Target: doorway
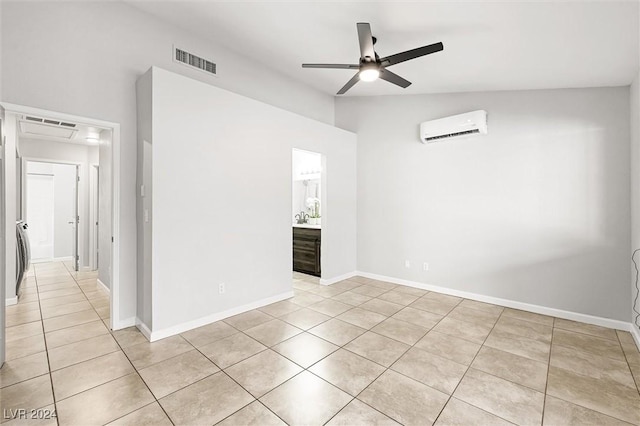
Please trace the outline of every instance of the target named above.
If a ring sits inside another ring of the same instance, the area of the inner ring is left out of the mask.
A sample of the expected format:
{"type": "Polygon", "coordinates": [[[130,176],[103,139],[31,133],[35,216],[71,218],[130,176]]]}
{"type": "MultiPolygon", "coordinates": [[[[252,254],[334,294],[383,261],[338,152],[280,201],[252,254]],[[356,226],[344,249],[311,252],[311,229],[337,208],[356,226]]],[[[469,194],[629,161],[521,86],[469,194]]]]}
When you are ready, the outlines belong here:
{"type": "Polygon", "coordinates": [[[292,208],[291,213],[293,234],[293,264],[294,278],[300,278],[299,274],[309,275],[320,278],[322,271],[321,265],[322,249],[322,210],[323,206],[322,187],[322,154],[297,149],[293,149],[292,154],[292,208]]]}
{"type": "MultiPolygon", "coordinates": [[[[2,130],[5,136],[2,148],[3,158],[18,158],[4,163],[1,186],[3,209],[2,233],[5,238],[1,247],[0,268],[3,272],[5,300],[8,305],[21,303],[16,292],[16,240],[9,237],[15,234],[16,221],[25,218],[27,213],[27,192],[22,197],[22,187],[27,186],[26,166],[22,164],[24,159],[53,163],[75,163],[77,167],[76,181],[80,178],[76,191],[85,193],[88,201],[90,187],[99,188],[94,199],[96,207],[90,202],[75,207],[76,217],[65,224],[80,234],[96,234],[95,242],[89,243],[80,238],[75,239],[74,250],[76,258],[81,263],[76,266],[72,261],[41,263],[34,264],[26,275],[30,282],[25,282],[26,293],[23,302],[41,296],[40,291],[34,292],[33,285],[68,286],[72,280],[96,310],[107,327],[115,330],[134,325],[128,313],[124,315],[120,312],[119,261],[119,224],[120,124],[78,116],[5,103],[0,103],[2,130]],[[88,153],[70,159],[62,154],[83,147],[93,147],[99,158],[88,153]],[[99,176],[99,183],[96,175],[96,186],[89,185],[92,166],[99,166],[95,169],[99,176]],[[100,212],[101,221],[89,221],[90,208],[94,213],[100,212]],[[90,247],[101,246],[100,257],[90,247]],[[31,148],[23,143],[23,139],[31,139],[31,148]],[[64,277],[65,284],[53,283],[64,277]],[[96,222],[100,224],[99,228],[89,225],[96,222]],[[40,279],[35,280],[35,274],[40,274],[40,279]],[[99,289],[107,296],[100,296],[99,289]]],[[[130,299],[130,294],[135,292],[135,286],[125,288],[123,297],[130,299]]],[[[77,289],[65,289],[55,290],[51,287],[43,290],[78,293],[77,289]]],[[[51,256],[51,248],[47,247],[40,256],[51,256]]],[[[4,353],[0,343],[0,363],[4,353]]],[[[44,199],[39,201],[50,205],[51,201],[44,199]]],[[[44,224],[51,228],[51,220],[44,224]]],[[[8,308],[21,310],[19,306],[8,308]]],[[[50,187],[51,183],[39,184],[50,187]]]]}
{"type": "Polygon", "coordinates": [[[79,217],[80,192],[78,188],[79,178],[79,165],[27,160],[25,158],[22,191],[24,209],[22,213],[22,218],[28,224],[32,262],[39,263],[57,261],[70,262],[74,271],[79,271],[79,243],[80,235],[78,223],[79,217]]]}

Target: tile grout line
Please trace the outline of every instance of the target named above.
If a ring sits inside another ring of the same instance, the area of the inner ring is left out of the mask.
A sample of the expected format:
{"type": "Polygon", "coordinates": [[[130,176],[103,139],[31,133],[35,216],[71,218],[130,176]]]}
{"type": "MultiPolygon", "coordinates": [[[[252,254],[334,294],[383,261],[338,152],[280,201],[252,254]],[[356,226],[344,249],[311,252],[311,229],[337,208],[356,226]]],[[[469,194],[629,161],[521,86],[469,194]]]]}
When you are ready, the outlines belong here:
{"type": "MultiPolygon", "coordinates": [[[[467,367],[464,373],[449,396],[446,403],[445,403],[433,422],[435,424],[453,397],[459,386],[462,382],[470,369],[471,369],[474,362],[492,331],[494,330],[499,320],[502,316],[504,312],[504,308],[503,308],[491,329],[480,345],[480,347],[467,367]]],[[[461,401],[481,410],[504,420],[509,421],[498,415],[497,414],[491,413],[473,404],[471,404],[463,400],[461,401]]]]}
{"type": "MultiPolygon", "coordinates": [[[[192,345],[199,353],[211,362],[218,368],[219,368],[219,372],[221,372],[224,374],[231,380],[235,383],[249,395],[253,398],[253,401],[252,401],[245,405],[241,407],[240,408],[219,421],[214,424],[217,424],[232,416],[249,405],[256,401],[260,403],[277,417],[281,420],[287,425],[286,421],[279,416],[257,398],[243,386],[232,377],[223,369],[209,358],[196,347],[192,345]]],[[[231,327],[237,330],[238,332],[247,335],[240,330],[239,330],[229,324],[227,324],[231,327]]],[[[261,353],[272,348],[268,347],[266,349],[259,352],[260,353],[261,353]]],[[[191,384],[180,389],[181,390],[186,388],[187,387],[192,385],[194,383],[191,384]]],[[[217,373],[217,372],[210,375],[206,377],[211,377],[212,375],[217,373]]],[[[252,357],[249,357],[244,360],[251,358],[252,357]]],[[[249,336],[247,337],[251,338],[253,337],[249,336]]],[[[258,354],[255,354],[251,356],[254,356],[258,354]]],[[[242,362],[241,360],[237,363],[242,362]]],[[[191,343],[187,341],[190,345],[191,343]]],[[[216,341],[212,342],[210,343],[216,343],[214,342],[216,341]]],[[[195,382],[196,384],[199,380],[195,382]]],[[[229,368],[230,366],[226,367],[229,368]]],[[[223,339],[218,339],[221,340],[223,339]]]]}
{"type": "MultiPolygon", "coordinates": [[[[323,360],[339,350],[344,348],[344,346],[340,346],[334,351],[318,360],[311,365],[309,367],[305,368],[296,363],[292,360],[281,354],[273,349],[272,348],[277,345],[293,338],[305,332],[304,330],[303,332],[291,337],[291,338],[279,342],[272,346],[268,346],[266,350],[271,350],[280,356],[286,359],[302,369],[302,370],[287,379],[273,388],[268,391],[259,398],[261,398],[279,388],[306,371],[311,374],[315,377],[325,382],[331,386],[348,395],[352,397],[352,399],[345,406],[350,404],[355,398],[350,394],[334,384],[315,374],[308,369],[310,368],[323,360]]],[[[271,412],[279,418],[286,424],[289,424],[274,412],[259,399],[254,397],[254,398],[264,406],[271,412]]],[[[241,384],[237,382],[232,377],[230,378],[246,391],[253,396],[249,391],[244,388],[241,384]]],[[[324,339],[319,336],[312,335],[327,342],[335,345],[335,344],[324,339]]],[[[345,345],[356,339],[358,336],[346,343],[345,345]]],[[[243,360],[232,365],[237,365],[244,360],[243,360]]],[[[250,357],[246,358],[246,360],[258,354],[255,354],[250,357]]],[[[339,413],[344,407],[337,412],[339,413]]],[[[234,414],[234,413],[227,417],[227,418],[234,414]]],[[[264,350],[260,352],[259,353],[264,352],[264,350]]],[[[333,415],[328,421],[330,421],[333,415]]],[[[329,319],[336,318],[333,317],[329,319]]],[[[226,367],[228,368],[232,366],[226,367]]],[[[228,373],[224,372],[228,375],[228,373]]]]}
{"type": "MultiPolygon", "coordinates": [[[[173,391],[159,399],[165,398],[178,392],[184,389],[210,377],[218,373],[222,373],[235,383],[254,399],[250,403],[243,406],[225,418],[225,419],[230,416],[241,410],[252,403],[256,401],[260,402],[263,405],[256,397],[239,383],[225,371],[212,360],[201,352],[199,348],[194,345],[188,340],[181,335],[183,334],[178,334],[183,340],[193,348],[192,350],[199,352],[203,356],[210,362],[220,370],[195,381],[194,382],[173,391]]],[[[159,400],[151,390],[144,379],[139,373],[139,369],[135,367],[123,349],[121,350],[129,360],[132,365],[134,369],[145,385],[149,390],[154,399],[158,404],[172,424],[175,424],[163,407],[159,400]]],[[[179,356],[185,354],[182,353],[150,365],[144,368],[151,367],[160,363],[179,356]]],[[[226,324],[238,331],[238,333],[233,334],[237,334],[241,333],[255,341],[252,337],[247,335],[242,331],[234,327],[230,324],[226,324]]],[[[272,348],[267,347],[258,353],[261,353],[272,348]]],[[[225,338],[233,335],[229,335],[218,340],[222,340],[225,338]]],[[[242,360],[232,365],[234,365],[245,360],[242,360]]],[[[280,418],[277,414],[273,413],[275,415],[280,418]]],[[[207,344],[217,342],[214,341],[207,344]]],[[[231,365],[227,367],[228,369],[231,365]]],[[[124,415],[131,414],[128,413],[124,415]]],[[[186,352],[190,352],[190,350],[186,352]]],[[[253,356],[258,354],[254,354],[253,356]]],[[[267,409],[269,408],[265,406],[267,409]]],[[[223,419],[219,421],[223,421],[223,419]]]]}
{"type": "MultiPolygon", "coordinates": [[[[397,360],[388,367],[387,367],[376,362],[365,357],[363,357],[363,358],[376,364],[381,366],[382,367],[386,369],[379,375],[364,389],[357,395],[359,396],[365,390],[383,374],[388,370],[392,369],[391,370],[398,374],[408,378],[428,387],[437,391],[442,392],[437,389],[434,388],[420,381],[406,375],[402,373],[396,371],[391,368],[397,361],[401,358],[411,349],[415,347],[416,342],[407,349],[397,360]]],[[[427,330],[423,336],[419,339],[417,340],[419,341],[431,331],[445,318],[456,308],[459,307],[462,302],[468,299],[461,298],[460,299],[456,304],[452,306],[448,313],[442,316],[434,326],[427,330]]],[[[366,330],[383,337],[389,338],[402,344],[406,344],[405,342],[401,342],[391,337],[380,334],[372,330],[374,328],[379,324],[387,320],[388,319],[393,317],[393,315],[389,316],[384,315],[386,314],[381,314],[382,315],[386,316],[387,318],[379,323],[376,324],[370,328],[366,330]]],[[[375,297],[373,297],[370,300],[376,299],[388,302],[384,299],[379,299],[379,295],[380,296],[394,290],[399,286],[396,286],[386,291],[375,297]]],[[[484,340],[486,341],[486,339],[497,323],[499,318],[501,317],[503,312],[505,311],[505,307],[501,307],[502,309],[500,315],[496,319],[492,327],[492,329],[487,335],[484,340]]],[[[357,336],[349,342],[342,346],[340,348],[345,350],[358,356],[362,356],[345,348],[347,344],[361,336],[357,336]]],[[[493,374],[484,372],[486,373],[484,374],[488,374],[495,377],[515,384],[521,386],[529,388],[526,386],[516,383],[510,380],[504,379],[493,374]]],[[[432,293],[428,291],[423,295],[418,297],[414,302],[430,293],[432,293]]],[[[309,368],[321,361],[323,359],[331,355],[331,353],[320,360],[310,366],[309,368]]],[[[475,311],[483,311],[481,310],[470,307],[466,307],[465,305],[465,308],[471,309],[475,311]]],[[[453,392],[443,407],[444,410],[444,408],[453,395],[453,392]]],[[[362,309],[379,314],[379,312],[371,311],[365,308],[360,308],[362,309]]],[[[405,308],[410,306],[411,304],[407,305],[404,305],[402,309],[399,310],[401,310],[405,308]]],[[[431,312],[419,308],[415,308],[413,309],[418,309],[422,311],[429,312],[431,312]]],[[[486,410],[484,410],[471,404],[474,407],[486,412],[486,410]]],[[[478,343],[474,342],[472,342],[463,338],[463,340],[465,340],[475,344],[479,344],[478,343]]],[[[327,381],[327,383],[331,384],[331,385],[340,389],[340,388],[327,381]]],[[[484,342],[483,344],[480,344],[480,349],[484,346],[484,342]]],[[[460,321],[472,323],[473,322],[460,320],[460,321]]],[[[339,411],[333,416],[335,417],[342,409],[339,411]]],[[[467,367],[467,371],[470,368],[471,364],[467,367]]],[[[339,321],[339,318],[337,318],[337,316],[331,318],[338,319],[339,321]]],[[[377,411],[380,411],[372,407],[370,407],[377,411]]],[[[396,319],[396,320],[404,322],[407,322],[400,320],[396,319]]],[[[326,298],[329,299],[333,299],[333,297],[329,297],[331,298],[326,298]]],[[[530,389],[534,390],[538,392],[540,392],[536,390],[531,388],[530,389]]],[[[353,398],[353,399],[357,399],[357,396],[353,398]]],[[[315,337],[319,337],[322,339],[319,335],[315,337]]],[[[326,381],[324,379],[320,377],[322,380],[326,381]]],[[[357,401],[363,402],[364,401],[359,400],[357,401]]],[[[415,348],[420,350],[422,350],[419,348],[415,348]]],[[[370,406],[371,405],[364,403],[365,404],[370,406]]],[[[490,413],[488,413],[494,415],[496,414],[490,413]]],[[[362,284],[365,285],[369,285],[367,284],[362,284]]],[[[392,303],[396,303],[394,302],[389,302],[392,303]]],[[[436,292],[436,294],[440,294],[438,293],[436,292]]],[[[474,359],[475,361],[475,357],[474,355],[474,359]]],[[[495,417],[499,417],[501,416],[497,416],[495,417]]],[[[340,313],[338,316],[341,315],[340,313]]],[[[294,335],[292,338],[295,337],[294,335]]],[[[295,361],[290,360],[293,362],[295,361]]],[[[338,295],[342,293],[337,294],[338,295]]],[[[314,374],[311,372],[310,372],[310,373],[314,374]]],[[[365,303],[367,302],[362,302],[365,303]]],[[[360,306],[359,304],[358,307],[360,306]]],[[[497,306],[499,305],[494,305],[497,306]]],[[[344,311],[347,312],[349,311],[344,311]]],[[[437,314],[440,315],[442,314],[437,314]]],[[[351,324],[354,325],[356,324],[351,324]]],[[[333,342],[328,342],[331,343],[333,342]]],[[[332,352],[333,353],[336,351],[332,352]]],[[[477,357],[477,352],[476,355],[477,357]]],[[[463,376],[464,378],[464,373],[463,376]]]]}
{"type": "Polygon", "coordinates": [[[42,307],[40,298],[40,294],[38,286],[37,268],[34,264],[34,276],[36,283],[36,293],[38,297],[38,303],[40,311],[41,322],[42,330],[43,335],[42,336],[44,342],[45,350],[47,358],[47,363],[50,383],[54,408],[56,424],[58,425],[60,424],[58,412],[57,401],[55,395],[55,391],[53,383],[51,364],[45,331],[44,328],[44,320],[42,311],[42,307]]]}
{"type": "MultiPolygon", "coordinates": [[[[89,302],[92,307],[92,309],[106,328],[109,334],[115,343],[118,347],[120,352],[126,357],[135,373],[140,379],[156,402],[159,402],[153,393],[139,373],[138,369],[134,365],[116,338],[114,337],[113,332],[109,327],[104,324],[104,320],[100,316],[95,308],[86,295],[86,293],[82,287],[78,284],[77,279],[73,277],[82,294],[89,302]]],[[[100,384],[89,389],[87,389],[72,396],[79,395],[90,390],[119,379],[128,375],[124,375],[100,384]]],[[[126,416],[136,411],[141,408],[146,407],[146,405],[130,412],[126,413],[121,416],[117,418],[112,420],[113,421],[126,416]]],[[[101,355],[102,356],[117,352],[119,351],[114,351],[107,354],[101,355]]],[[[173,425],[173,423],[167,414],[167,417],[173,425]]],[[[160,406],[163,411],[165,410],[160,406]]],[[[109,294],[109,299],[111,296],[109,294]]],[[[111,315],[111,312],[108,313],[111,315]]],[[[94,359],[99,358],[95,357],[94,359]]],[[[75,365],[80,364],[76,363],[75,365]]]]}
{"type": "Polygon", "coordinates": [[[553,331],[555,328],[555,317],[551,317],[553,318],[552,323],[552,331],[551,340],[549,346],[549,354],[547,360],[547,370],[545,386],[543,402],[542,417],[542,422],[544,422],[544,418],[545,414],[547,398],[548,392],[547,394],[548,387],[550,370],[551,366],[551,356],[553,349],[553,331]]]}
{"type": "MultiPolygon", "coordinates": [[[[104,324],[104,321],[100,316],[95,308],[92,303],[90,303],[94,312],[98,315],[99,321],[103,323],[107,329],[108,333],[116,344],[131,366],[134,372],[140,379],[147,389],[154,400],[154,402],[147,404],[132,411],[126,413],[121,416],[114,419],[111,422],[115,421],[128,415],[138,410],[154,403],[157,403],[163,411],[171,423],[174,424],[173,422],[162,406],[159,402],[155,395],[151,390],[145,380],[143,379],[138,370],[133,363],[118,340],[115,338],[114,333],[109,327],[104,324]]],[[[95,388],[114,381],[127,376],[128,374],[108,381],[95,386],[89,389],[87,389],[72,396],[76,396],[95,388]]],[[[76,279],[74,278],[84,297],[89,300],[86,296],[84,289],[78,284],[76,279]]],[[[119,351],[115,351],[104,355],[106,355],[117,352],[119,351]]],[[[187,341],[188,345],[191,343],[187,341]]],[[[109,314],[111,315],[111,311],[109,314]]],[[[94,359],[99,357],[95,357],[94,359]]],[[[80,363],[76,363],[75,365],[80,363]]]]}
{"type": "Polygon", "coordinates": [[[619,345],[621,349],[627,365],[627,367],[631,375],[632,380],[636,388],[636,392],[637,390],[640,397],[640,388],[637,383],[633,374],[633,371],[629,362],[629,358],[628,358],[623,346],[618,335],[618,333],[616,333],[616,335],[619,345]]]}
{"type": "MultiPolygon", "coordinates": [[[[555,398],[573,405],[592,411],[610,418],[615,419],[619,421],[625,422],[627,421],[613,415],[605,413],[599,410],[592,407],[587,407],[574,401],[572,401],[562,397],[551,395],[549,395],[555,398]]],[[[589,376],[579,373],[571,371],[561,367],[554,367],[562,370],[567,371],[578,376],[583,377],[590,379],[594,379],[593,377],[589,376]]],[[[555,343],[558,346],[575,350],[575,351],[589,355],[595,355],[588,352],[578,349],[567,346],[561,344],[555,343]]],[[[567,332],[572,332],[578,334],[585,334],[567,330],[560,328],[557,329],[567,332]]],[[[600,357],[616,360],[616,359],[610,357],[604,356],[600,357]]],[[[623,349],[621,348],[626,362],[626,356],[623,349]]],[[[545,387],[545,406],[547,393],[545,387]]],[[[556,329],[555,324],[555,316],[554,319],[554,330],[556,329]]],[[[600,338],[597,336],[590,335],[588,336],[593,337],[600,338]]],[[[604,340],[610,340],[608,339],[599,338],[604,340]]],[[[551,366],[549,363],[549,371],[551,366]]],[[[619,345],[621,345],[618,338],[619,345]]],[[[550,357],[551,355],[551,349],[550,351],[550,357]]],[[[552,345],[554,344],[552,340],[552,345]]]]}
{"type": "MultiPolygon", "coordinates": [[[[62,401],[77,396],[106,384],[114,381],[126,376],[125,375],[107,381],[98,385],[93,386],[75,394],[71,395],[66,398],[59,400],[62,401]]],[[[65,368],[72,367],[79,364],[99,358],[103,356],[110,355],[110,354],[118,352],[118,350],[110,352],[78,362],[56,370],[59,371],[65,368]]],[[[76,278],[69,272],[69,273],[76,284],[76,286],[80,289],[81,293],[86,300],[89,301],[84,292],[77,282],[76,278]]],[[[126,358],[126,355],[117,341],[112,335],[111,330],[107,329],[108,333],[112,338],[117,345],[118,345],[119,351],[123,353],[126,358]]],[[[99,336],[92,336],[92,337],[75,342],[69,344],[73,344],[87,340],[99,336]]],[[[55,392],[54,395],[54,404],[56,404],[56,415],[57,413],[57,404],[58,400],[55,397],[55,392]]],[[[127,358],[130,363],[136,374],[139,374],[135,368],[131,363],[131,361],[127,358]]],[[[81,324],[77,324],[72,326],[61,328],[63,329],[72,327],[78,325],[87,324],[82,322],[81,324]]],[[[52,374],[51,368],[49,365],[50,374],[52,374]]],[[[93,310],[97,313],[92,305],[91,305],[93,310]]],[[[58,425],[59,423],[59,418],[57,417],[58,425]]],[[[99,316],[100,322],[103,322],[99,316]]],[[[68,345],[63,345],[59,347],[67,346],[68,345]]],[[[52,389],[53,387],[53,379],[52,381],[52,389]]],[[[124,415],[130,414],[129,412],[124,415]]],[[[58,331],[57,329],[53,331],[58,331]]],[[[47,352],[48,355],[48,349],[47,352]]],[[[45,340],[46,342],[46,337],[45,340]]],[[[131,374],[133,373],[128,373],[131,374]]],[[[146,387],[146,382],[145,385],[146,387]]],[[[125,416],[120,416],[123,417],[125,416]]],[[[118,419],[113,419],[116,420],[118,419]]],[[[65,266],[66,269],[66,265],[65,266]]]]}
{"type": "MultiPolygon", "coordinates": [[[[112,420],[110,423],[122,418],[143,408],[154,403],[158,404],[158,405],[165,414],[170,422],[174,425],[175,424],[168,414],[159,402],[158,398],[154,394],[144,379],[140,374],[138,369],[135,366],[124,349],[118,341],[113,335],[113,331],[110,330],[110,334],[120,349],[119,349],[127,359],[133,369],[135,373],[140,379],[147,389],[152,397],[153,397],[154,401],[130,412],[126,413],[121,416],[117,418],[112,420]]],[[[110,381],[116,380],[120,378],[126,376],[122,376],[110,381]]],[[[105,383],[97,386],[101,386],[105,383]]]]}
{"type": "MultiPolygon", "coordinates": [[[[445,314],[441,319],[418,340],[414,345],[410,345],[408,349],[403,352],[393,363],[387,367],[377,363],[376,362],[365,357],[363,358],[382,366],[386,369],[383,371],[374,379],[363,389],[357,394],[354,398],[379,412],[395,421],[395,419],[378,410],[367,403],[358,398],[363,393],[385,373],[390,370],[393,365],[400,359],[411,349],[415,346],[415,344],[423,338],[447,316],[445,314]]],[[[408,378],[422,384],[422,385],[427,386],[432,389],[434,388],[414,379],[407,376],[403,374],[399,373],[394,370],[391,370],[408,378]]],[[[461,303],[463,299],[459,300],[454,306],[451,310],[456,306],[457,306],[461,303]]],[[[327,422],[340,413],[344,408],[344,407],[330,419],[327,422]]],[[[424,296],[431,292],[427,292],[422,296],[417,299],[419,299],[424,296]]],[[[352,352],[347,349],[344,349],[350,352],[352,352]]],[[[436,418],[433,423],[437,420],[437,416],[436,418]]],[[[445,405],[446,407],[446,402],[443,408],[443,410],[445,405]]],[[[356,354],[360,356],[362,355],[356,354]]]]}
{"type": "MultiPolygon", "coordinates": [[[[390,370],[398,374],[408,378],[430,388],[442,393],[445,393],[426,384],[420,381],[406,375],[391,368],[399,360],[410,350],[415,347],[416,344],[421,340],[439,324],[444,318],[448,317],[448,315],[466,299],[462,298],[460,298],[460,299],[456,304],[452,306],[448,313],[444,315],[434,324],[431,328],[427,330],[425,334],[412,345],[401,355],[388,367],[387,367],[376,362],[365,357],[362,357],[365,359],[372,362],[385,368],[385,370],[372,381],[361,391],[358,394],[354,399],[358,399],[358,401],[359,401],[388,417],[390,416],[388,416],[369,404],[359,399],[358,398],[361,394],[375,382],[380,377],[387,371],[390,370]]],[[[418,297],[414,302],[420,299],[430,293],[432,292],[428,291],[425,291],[427,292],[423,295],[418,297]]],[[[449,398],[443,407],[442,411],[446,406],[451,398],[453,394],[453,392],[449,397],[449,398]]],[[[343,347],[343,349],[344,349],[356,355],[361,356],[361,355],[354,353],[356,352],[351,352],[350,350],[343,347]]],[[[432,312],[417,308],[413,308],[426,312],[432,312]]],[[[411,304],[404,306],[404,308],[403,309],[410,306],[411,304]]],[[[342,409],[337,413],[332,417],[332,418],[336,416],[342,409]]],[[[394,290],[397,286],[392,289],[388,291],[390,291],[394,290]]],[[[434,424],[437,419],[438,415],[434,421],[434,424]]],[[[387,319],[392,317],[394,316],[389,316],[391,317],[387,317],[387,319]]],[[[370,329],[368,330],[376,333],[370,329]]],[[[419,348],[415,349],[421,350],[423,350],[419,348]]],[[[407,344],[403,342],[399,342],[405,344],[407,344]]],[[[392,338],[392,339],[397,341],[397,340],[392,338]]],[[[475,407],[479,409],[481,408],[477,407],[475,407]]],[[[381,299],[379,300],[383,300],[385,299],[381,299]]],[[[438,314],[436,315],[440,315],[442,314],[438,314]]],[[[497,324],[497,320],[496,318],[496,322],[497,324]]],[[[388,336],[384,336],[382,337],[386,337],[388,336]]],[[[470,343],[474,343],[476,342],[472,342],[470,343]]],[[[470,368],[470,366],[466,368],[470,368]]],[[[384,294],[386,293],[381,293],[384,294]]],[[[374,297],[377,298],[379,297],[374,297]]],[[[494,325],[495,327],[495,322],[494,325]]],[[[467,339],[462,339],[465,340],[467,339]]],[[[331,420],[330,418],[329,421],[331,420]]]]}
{"type": "MultiPolygon", "coordinates": [[[[309,368],[310,368],[314,365],[315,365],[339,350],[340,349],[344,349],[352,353],[354,353],[343,347],[345,346],[365,333],[363,333],[355,337],[344,344],[344,345],[340,346],[336,345],[339,348],[334,351],[318,360],[309,366],[309,367],[305,368],[296,363],[292,360],[286,357],[285,355],[281,354],[272,348],[276,346],[299,335],[304,333],[308,331],[300,329],[302,333],[299,333],[289,338],[277,343],[276,344],[271,346],[267,346],[265,345],[267,349],[263,350],[257,354],[264,352],[266,350],[271,350],[275,353],[293,363],[301,368],[302,368],[302,370],[286,380],[273,388],[260,397],[261,398],[269,393],[282,386],[294,378],[306,371],[319,379],[325,382],[331,386],[348,395],[353,396],[332,383],[319,376],[318,376],[311,371],[309,371],[309,368]]],[[[286,424],[288,423],[274,412],[259,399],[260,398],[253,398],[264,406],[271,412],[279,418],[286,424]]],[[[246,389],[225,371],[222,368],[221,370],[244,390],[250,394],[252,397],[253,395],[246,389]]],[[[327,420],[327,422],[329,421],[343,409],[353,401],[357,397],[351,397],[353,398],[333,416],[327,420]]],[[[313,328],[326,322],[327,322],[332,319],[337,319],[337,317],[335,316],[330,316],[330,318],[323,322],[311,328],[313,328]]],[[[312,333],[308,333],[310,334],[325,341],[334,345],[336,344],[334,343],[329,341],[322,338],[323,337],[313,335],[312,333]]],[[[253,337],[245,333],[241,330],[236,329],[242,333],[246,336],[255,340],[253,337]]],[[[232,365],[240,364],[239,363],[256,355],[258,355],[256,354],[255,354],[251,356],[232,365]]],[[[240,408],[240,409],[226,417],[225,419],[229,417],[236,413],[245,407],[240,408]]],[[[327,298],[323,298],[326,300],[332,300],[332,296],[327,298]]],[[[274,317],[274,319],[279,319],[279,317],[274,317]]],[[[283,320],[279,320],[284,322],[286,323],[287,322],[283,320]]],[[[232,366],[227,366],[228,369],[232,366]]],[[[349,310],[354,308],[352,306],[349,310]]],[[[291,325],[295,327],[295,325],[291,324],[291,325]]],[[[286,313],[282,316],[287,315],[286,313]]],[[[260,324],[255,327],[262,325],[260,324]]],[[[258,342],[262,344],[264,343],[260,342],[258,342]]],[[[363,358],[368,360],[368,359],[363,357],[363,358]]],[[[361,355],[355,354],[359,356],[361,355]]],[[[262,312],[265,313],[266,315],[266,312],[262,312]]],[[[370,328],[369,330],[366,331],[370,331],[370,328]]],[[[342,293],[337,293],[340,294],[342,293]]],[[[323,297],[325,296],[320,296],[323,297]]],[[[314,311],[317,312],[319,311],[314,311]]]]}

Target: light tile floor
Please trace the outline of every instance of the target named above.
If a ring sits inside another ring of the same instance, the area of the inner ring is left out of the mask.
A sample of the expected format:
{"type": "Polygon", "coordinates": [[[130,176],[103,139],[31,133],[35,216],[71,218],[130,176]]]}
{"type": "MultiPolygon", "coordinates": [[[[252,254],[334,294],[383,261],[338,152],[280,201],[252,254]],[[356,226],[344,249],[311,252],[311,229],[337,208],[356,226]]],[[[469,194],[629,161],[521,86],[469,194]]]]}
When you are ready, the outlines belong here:
{"type": "Polygon", "coordinates": [[[366,424],[465,425],[514,424],[531,425],[640,424],[640,355],[629,333],[525,312],[359,277],[326,287],[319,285],[315,277],[293,273],[295,297],[150,344],[134,327],[111,333],[108,328],[109,297],[96,283],[96,273],[75,273],[60,263],[34,265],[19,303],[7,309],[7,362],[0,372],[0,405],[3,424],[20,424],[24,421],[7,419],[19,409],[44,409],[35,413],[42,415],[55,410],[58,417],[36,423],[65,425],[116,424],[279,425],[284,424],[353,425],[366,424]]]}

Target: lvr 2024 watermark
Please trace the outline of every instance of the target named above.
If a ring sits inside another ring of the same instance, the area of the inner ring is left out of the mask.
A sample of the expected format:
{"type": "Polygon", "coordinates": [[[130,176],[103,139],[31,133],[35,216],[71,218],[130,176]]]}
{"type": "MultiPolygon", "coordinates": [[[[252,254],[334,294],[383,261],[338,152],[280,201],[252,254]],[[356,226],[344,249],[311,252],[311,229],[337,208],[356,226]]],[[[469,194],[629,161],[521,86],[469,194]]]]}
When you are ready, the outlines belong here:
{"type": "Polygon", "coordinates": [[[18,419],[22,420],[27,419],[52,419],[57,417],[55,410],[51,409],[30,409],[17,408],[13,409],[3,409],[3,420],[18,419]]]}

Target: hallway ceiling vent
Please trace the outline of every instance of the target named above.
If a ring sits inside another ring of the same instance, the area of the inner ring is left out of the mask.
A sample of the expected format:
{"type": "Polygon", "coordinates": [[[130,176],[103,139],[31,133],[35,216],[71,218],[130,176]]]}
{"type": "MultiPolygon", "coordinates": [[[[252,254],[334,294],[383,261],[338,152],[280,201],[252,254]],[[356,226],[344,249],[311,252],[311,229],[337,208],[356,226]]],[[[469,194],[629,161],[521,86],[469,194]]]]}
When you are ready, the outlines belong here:
{"type": "Polygon", "coordinates": [[[181,49],[174,47],[174,55],[173,57],[174,61],[197,69],[202,71],[213,75],[217,75],[217,65],[213,62],[191,53],[181,49]]]}
{"type": "Polygon", "coordinates": [[[72,139],[78,131],[76,124],[67,122],[25,115],[19,123],[20,127],[20,131],[22,135],[36,137],[51,137],[65,139],[72,139]]]}
{"type": "Polygon", "coordinates": [[[31,116],[25,116],[24,118],[28,121],[41,123],[69,128],[75,128],[77,125],[73,123],[64,122],[55,120],[47,119],[40,118],[31,116]]]}

